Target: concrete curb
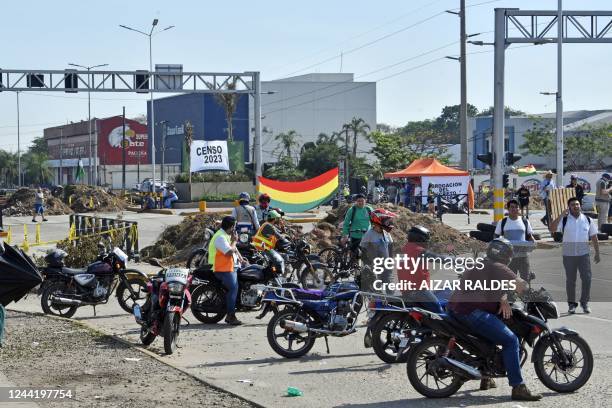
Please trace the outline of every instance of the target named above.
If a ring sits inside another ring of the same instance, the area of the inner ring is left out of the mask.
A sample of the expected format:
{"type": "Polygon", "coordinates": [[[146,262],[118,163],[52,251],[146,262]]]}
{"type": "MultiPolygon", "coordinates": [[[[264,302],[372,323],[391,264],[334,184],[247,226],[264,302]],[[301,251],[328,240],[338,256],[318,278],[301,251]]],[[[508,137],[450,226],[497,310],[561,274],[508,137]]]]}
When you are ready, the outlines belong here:
{"type": "Polygon", "coordinates": [[[168,209],[151,209],[144,211],[142,211],[142,209],[138,207],[127,207],[126,210],[127,211],[139,213],[151,213],[155,214],[172,215],[174,214],[172,210],[168,209]]]}
{"type": "Polygon", "coordinates": [[[213,384],[165,360],[157,354],[138,346],[131,342],[108,332],[105,330],[81,320],[76,320],[50,315],[40,312],[30,312],[7,308],[8,311],[38,316],[42,316],[53,319],[64,321],[68,321],[100,335],[109,337],[116,341],[121,343],[150,357],[165,365],[170,367],[183,373],[197,381],[210,387],[218,391],[223,392],[250,404],[258,408],[268,408],[264,406],[228,390],[222,388],[213,384]]]}

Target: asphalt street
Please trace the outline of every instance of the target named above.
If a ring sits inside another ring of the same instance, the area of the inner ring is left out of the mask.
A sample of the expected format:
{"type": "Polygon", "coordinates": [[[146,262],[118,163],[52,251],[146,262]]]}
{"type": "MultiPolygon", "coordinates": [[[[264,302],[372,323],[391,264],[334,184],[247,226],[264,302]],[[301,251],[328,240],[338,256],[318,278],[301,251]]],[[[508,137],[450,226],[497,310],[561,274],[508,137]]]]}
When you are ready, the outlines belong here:
{"type": "MultiPolygon", "coordinates": [[[[504,379],[498,379],[498,389],[478,392],[478,382],[468,382],[454,397],[438,400],[426,399],[412,389],[407,380],[405,364],[389,365],[381,362],[371,350],[363,347],[363,326],[358,332],[343,338],[329,339],[330,354],[326,353],[324,340],[319,338],[310,354],[298,360],[287,360],[275,354],[268,344],[266,337],[266,321],[255,320],[255,313],[244,313],[239,316],[246,323],[239,327],[230,327],[223,324],[202,325],[189,312],[186,317],[190,324],[183,322],[179,352],[163,359],[215,385],[243,396],[264,406],[311,407],[461,407],[470,406],[537,407],[606,406],[612,394],[612,371],[608,368],[612,361],[609,338],[612,327],[612,271],[610,258],[612,247],[603,247],[607,258],[593,268],[593,298],[607,298],[606,302],[592,302],[593,312],[590,316],[579,313],[573,316],[565,316],[566,306],[562,301],[557,302],[564,315],[558,320],[550,322],[552,327],[566,326],[578,331],[589,343],[595,356],[595,365],[592,377],[585,387],[573,394],[558,394],[547,389],[538,381],[531,365],[527,363],[523,370],[526,381],[531,388],[546,395],[541,402],[516,404],[509,397],[510,390],[504,379]],[[305,392],[302,397],[289,398],[285,396],[288,385],[296,387],[305,392]]],[[[131,316],[123,313],[114,300],[97,308],[97,317],[90,306],[80,309],[75,317],[126,339],[138,345],[139,328],[131,316]]],[[[564,289],[564,276],[559,249],[538,250],[532,254],[532,266],[537,275],[536,285],[545,287],[553,292],[562,293],[564,289]]],[[[39,299],[32,295],[27,299],[11,306],[17,310],[40,311],[39,299]]],[[[163,356],[163,344],[158,338],[149,348],[163,356]]]]}

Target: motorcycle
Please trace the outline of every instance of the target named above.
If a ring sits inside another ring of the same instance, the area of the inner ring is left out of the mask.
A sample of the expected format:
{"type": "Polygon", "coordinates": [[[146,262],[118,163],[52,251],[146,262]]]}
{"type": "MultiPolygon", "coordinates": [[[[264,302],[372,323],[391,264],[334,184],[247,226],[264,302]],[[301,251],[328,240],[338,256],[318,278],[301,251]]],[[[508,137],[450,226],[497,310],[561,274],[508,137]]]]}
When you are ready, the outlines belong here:
{"type": "MultiPolygon", "coordinates": [[[[269,250],[260,254],[263,258],[262,264],[252,264],[239,268],[237,272],[238,284],[238,291],[236,305],[238,311],[262,310],[263,290],[258,285],[271,283],[277,286],[300,287],[293,283],[284,282],[284,260],[275,250],[269,250]]],[[[195,288],[192,294],[192,301],[191,310],[193,314],[200,322],[210,324],[217,323],[226,316],[226,294],[227,290],[219,279],[215,275],[210,264],[193,270],[193,284],[195,288]]],[[[268,305],[257,318],[262,318],[271,310],[276,309],[268,305]]]]}
{"type": "Polygon", "coordinates": [[[312,348],[317,338],[324,337],[329,354],[328,336],[341,337],[354,333],[358,315],[363,305],[363,299],[357,285],[352,282],[331,283],[325,290],[316,290],[281,288],[268,288],[263,302],[285,307],[270,319],[267,329],[267,336],[269,344],[276,353],[287,358],[298,358],[307,354],[312,348]]]}
{"type": "Polygon", "coordinates": [[[205,228],[204,234],[204,238],[202,247],[194,249],[188,258],[186,263],[186,267],[190,269],[194,269],[206,265],[208,262],[208,246],[212,237],[216,231],[210,228],[205,228]]]}
{"type": "MultiPolygon", "coordinates": [[[[167,355],[172,354],[176,349],[180,331],[180,322],[185,311],[189,308],[191,302],[190,287],[193,278],[189,273],[189,269],[181,268],[164,268],[153,278],[147,284],[147,301],[143,307],[137,304],[134,308],[134,314],[136,321],[141,327],[140,340],[146,346],[150,345],[158,335],[162,335],[164,340],[164,350],[167,355]]],[[[164,267],[155,259],[151,259],[151,264],[155,266],[164,267]]]]}
{"type": "Polygon", "coordinates": [[[64,259],[67,255],[65,251],[55,250],[49,253],[45,258],[47,266],[42,269],[41,273],[45,279],[38,292],[41,297],[41,305],[44,313],[68,318],[72,317],[80,306],[94,306],[95,315],[95,306],[107,303],[111,295],[115,290],[118,302],[122,309],[131,314],[135,304],[144,302],[146,286],[148,279],[147,275],[136,269],[126,269],[128,256],[116,246],[110,253],[101,253],[96,261],[84,268],[77,269],[64,267],[64,259]]]}
{"type": "Polygon", "coordinates": [[[300,282],[302,287],[310,289],[322,289],[333,280],[333,276],[327,265],[321,262],[321,258],[315,254],[311,254],[311,245],[301,237],[292,242],[285,239],[279,241],[277,245],[285,261],[287,271],[285,275],[288,282],[300,282]]]}
{"type": "MultiPolygon", "coordinates": [[[[472,332],[447,313],[433,313],[419,308],[415,308],[408,314],[423,327],[431,329],[433,336],[425,338],[408,351],[407,370],[409,381],[416,391],[429,398],[443,398],[451,396],[459,390],[464,382],[483,378],[506,377],[506,371],[503,361],[501,348],[472,332]]],[[[546,387],[557,392],[574,392],[583,386],[590,378],[593,368],[593,355],[587,342],[575,331],[567,328],[551,329],[547,323],[549,319],[555,319],[559,317],[557,306],[544,288],[536,291],[530,288],[523,300],[523,308],[513,303],[512,318],[504,322],[517,335],[520,345],[520,360],[522,368],[528,358],[527,345],[533,348],[531,359],[537,376],[546,387]]]]}

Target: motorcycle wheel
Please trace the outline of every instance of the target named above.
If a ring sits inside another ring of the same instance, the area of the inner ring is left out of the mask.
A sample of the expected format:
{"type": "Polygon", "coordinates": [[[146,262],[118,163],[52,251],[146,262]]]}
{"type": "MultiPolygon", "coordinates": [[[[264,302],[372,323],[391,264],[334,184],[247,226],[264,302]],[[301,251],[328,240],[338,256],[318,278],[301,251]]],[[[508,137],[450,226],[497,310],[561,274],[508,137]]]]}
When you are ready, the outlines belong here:
{"type": "Polygon", "coordinates": [[[186,263],[186,267],[190,269],[195,269],[202,266],[206,265],[208,262],[208,252],[207,248],[207,244],[203,247],[195,250],[190,254],[186,263]]]}
{"type": "Polygon", "coordinates": [[[61,317],[70,318],[76,313],[78,306],[76,305],[64,305],[53,303],[50,297],[53,295],[58,294],[65,293],[68,289],[65,283],[61,282],[54,282],[47,285],[43,291],[41,297],[41,305],[45,314],[48,314],[61,317]]]}
{"type": "Polygon", "coordinates": [[[217,323],[223,319],[226,315],[225,308],[225,293],[217,286],[209,283],[207,284],[200,285],[193,291],[192,296],[191,310],[193,315],[202,323],[211,324],[217,323]],[[202,306],[216,306],[224,310],[221,312],[204,312],[197,309],[202,306]]]}
{"type": "Polygon", "coordinates": [[[298,358],[304,356],[311,350],[314,345],[316,338],[312,333],[294,333],[282,328],[279,323],[283,320],[289,320],[296,321],[308,324],[312,324],[312,319],[305,314],[295,310],[294,309],[280,311],[274,315],[268,323],[267,332],[268,341],[273,350],[278,354],[286,358],[298,358]],[[286,340],[286,345],[280,343],[279,338],[286,340]],[[302,345],[299,348],[293,349],[294,344],[302,345]]]}
{"type": "Polygon", "coordinates": [[[427,398],[447,398],[454,394],[459,390],[463,383],[459,377],[455,375],[450,371],[445,369],[439,369],[432,373],[430,365],[433,360],[441,356],[447,345],[447,341],[440,338],[427,338],[417,345],[408,353],[407,368],[408,379],[415,390],[427,398]],[[430,388],[431,385],[436,388],[430,388]],[[443,386],[441,389],[440,384],[443,386]]]}
{"type": "Polygon", "coordinates": [[[408,357],[408,353],[404,353],[402,357],[398,360],[396,355],[399,351],[400,342],[399,338],[393,336],[396,333],[400,333],[409,327],[409,320],[398,314],[387,314],[379,319],[372,330],[372,346],[377,356],[386,363],[390,364],[402,362],[406,362],[408,357]]]}
{"type": "Polygon", "coordinates": [[[589,379],[592,373],[593,367],[593,354],[587,342],[581,337],[577,335],[569,335],[560,339],[561,346],[570,359],[570,366],[564,366],[557,354],[552,348],[550,343],[536,345],[533,356],[535,372],[542,383],[548,388],[554,391],[562,393],[573,392],[582,387],[589,379]]]}
{"type": "Polygon", "coordinates": [[[140,335],[140,339],[143,345],[148,346],[153,342],[156,336],[156,335],[147,328],[143,327],[142,326],[141,329],[140,335]]]}
{"type": "Polygon", "coordinates": [[[324,289],[328,285],[334,281],[334,276],[330,270],[326,266],[322,266],[322,265],[312,269],[305,267],[300,274],[300,281],[303,288],[308,289],[324,289]]]}
{"type": "Polygon", "coordinates": [[[116,288],[116,294],[119,305],[124,311],[130,314],[133,314],[133,308],[134,304],[139,304],[143,308],[147,300],[147,288],[146,281],[141,276],[136,278],[131,278],[127,280],[132,289],[137,294],[137,299],[132,299],[130,291],[127,288],[121,281],[116,288]]]}
{"type": "Polygon", "coordinates": [[[171,355],[175,351],[179,335],[181,316],[178,312],[168,312],[164,318],[163,327],[164,346],[164,350],[167,355],[171,355]]]}
{"type": "Polygon", "coordinates": [[[333,247],[329,247],[320,251],[318,255],[322,263],[328,266],[335,274],[340,271],[341,261],[341,253],[337,248],[333,247]]]}

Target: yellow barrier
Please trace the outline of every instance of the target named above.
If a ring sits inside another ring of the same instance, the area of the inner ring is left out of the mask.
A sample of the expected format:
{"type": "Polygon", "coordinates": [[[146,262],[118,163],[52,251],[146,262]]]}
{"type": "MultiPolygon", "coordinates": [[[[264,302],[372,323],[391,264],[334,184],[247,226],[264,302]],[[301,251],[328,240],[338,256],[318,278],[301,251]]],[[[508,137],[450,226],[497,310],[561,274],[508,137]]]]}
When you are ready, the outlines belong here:
{"type": "Polygon", "coordinates": [[[206,201],[199,201],[199,211],[202,212],[206,212],[206,209],[207,205],[206,201]]]}

